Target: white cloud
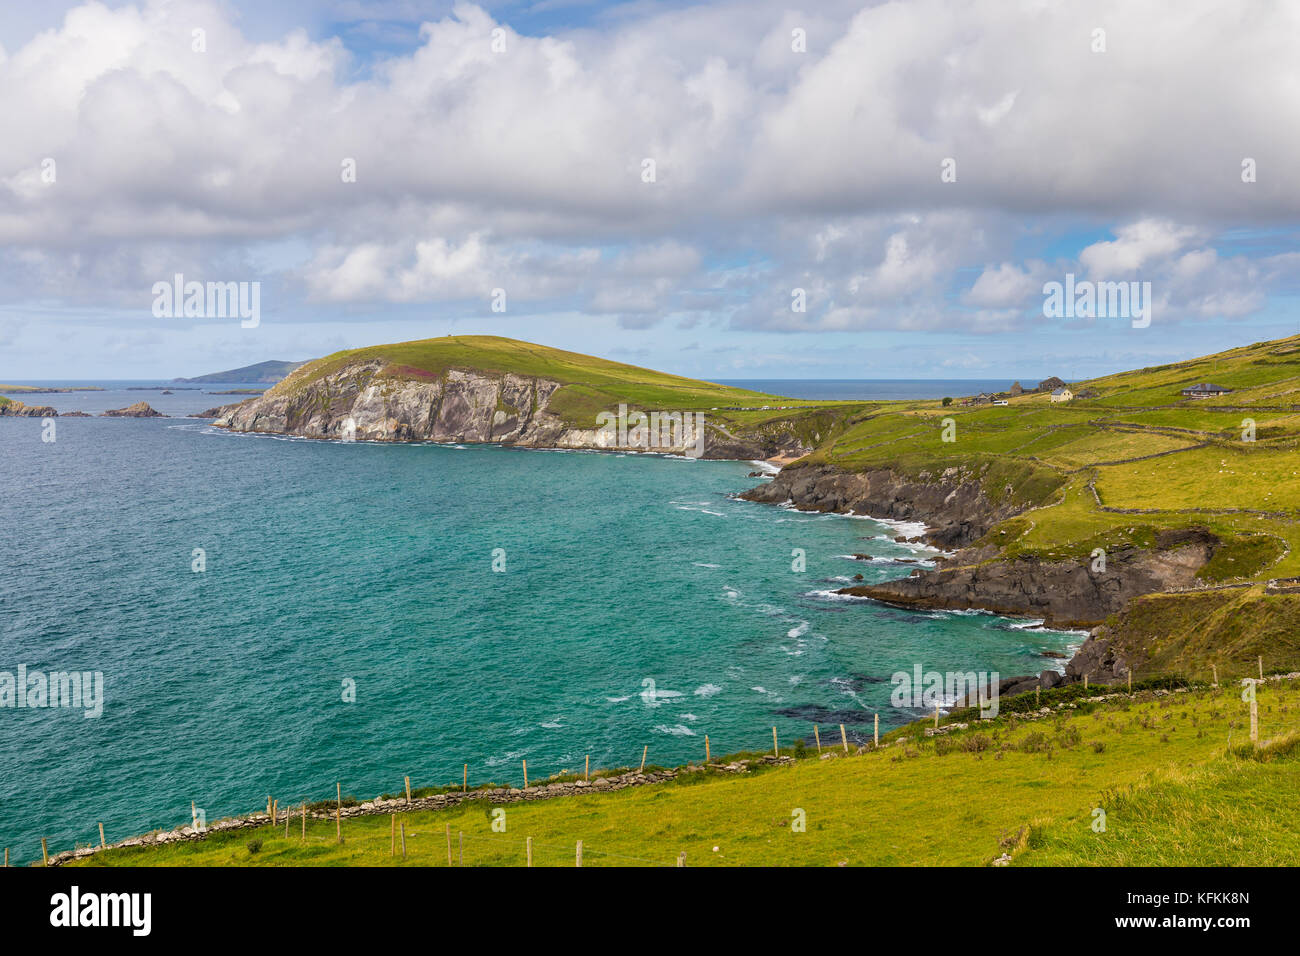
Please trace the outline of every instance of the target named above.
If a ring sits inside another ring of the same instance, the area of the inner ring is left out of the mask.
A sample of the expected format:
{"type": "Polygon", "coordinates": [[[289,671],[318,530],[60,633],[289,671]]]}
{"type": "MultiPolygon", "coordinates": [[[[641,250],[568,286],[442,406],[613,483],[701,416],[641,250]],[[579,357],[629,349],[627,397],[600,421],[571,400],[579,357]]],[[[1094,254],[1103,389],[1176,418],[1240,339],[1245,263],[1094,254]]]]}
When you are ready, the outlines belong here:
{"type": "MultiPolygon", "coordinates": [[[[1279,4],[1266,20],[1213,0],[1077,3],[826,2],[807,14],[771,0],[738,0],[682,9],[631,5],[596,28],[530,37],[474,4],[428,14],[416,50],[358,68],[342,41],[296,30],[270,41],[252,41],[223,2],[150,0],[111,8],[94,2],[72,9],[62,24],[0,54],[0,288],[9,303],[45,297],[144,308],[151,283],[176,272],[255,278],[264,266],[284,283],[280,293],[326,307],[481,302],[498,286],[514,301],[584,311],[636,326],[663,320],[780,332],[949,329],[987,334],[1021,327],[1044,279],[1071,269],[1105,280],[1139,273],[1153,281],[1171,318],[1243,317],[1263,307],[1271,289],[1294,283],[1294,261],[1257,263],[1215,247],[1227,223],[1271,226],[1300,214],[1300,179],[1285,174],[1300,151],[1300,127],[1277,120],[1300,112],[1292,43],[1300,7],[1279,4]],[[1119,225],[1072,260],[1043,249],[1061,222],[1119,225]],[[302,247],[296,261],[267,266],[258,250],[275,243],[302,247]],[[1109,52],[1091,53],[1091,30],[1106,23],[1109,52]],[[1242,157],[1259,161],[1259,182],[1240,182],[1242,157]],[[807,290],[809,311],[791,312],[791,288],[807,290]],[[957,182],[940,182],[940,160],[956,159],[957,182]],[[807,53],[790,49],[793,28],[807,30],[807,53]],[[57,182],[41,181],[42,160],[57,161],[57,182]],[[641,181],[644,159],[656,161],[657,182],[641,181]],[[494,28],[505,29],[506,53],[492,52],[494,28]],[[193,29],[206,30],[206,53],[192,50],[193,29]],[[345,159],[356,160],[357,182],[339,176],[345,159]]],[[[376,8],[356,3],[339,19],[399,20],[433,6],[394,0],[376,8]]]]}

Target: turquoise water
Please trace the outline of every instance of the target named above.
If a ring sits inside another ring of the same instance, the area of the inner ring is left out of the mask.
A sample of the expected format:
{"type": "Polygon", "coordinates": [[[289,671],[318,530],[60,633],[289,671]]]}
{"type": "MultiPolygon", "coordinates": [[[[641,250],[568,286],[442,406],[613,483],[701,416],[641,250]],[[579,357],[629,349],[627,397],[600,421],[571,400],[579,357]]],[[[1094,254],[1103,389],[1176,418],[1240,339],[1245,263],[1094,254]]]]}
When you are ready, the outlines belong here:
{"type": "Polygon", "coordinates": [[[470,446],[343,444],[228,434],[196,421],[60,419],[55,444],[41,443],[39,420],[0,419],[0,670],[102,670],[107,688],[102,717],[86,720],[78,710],[0,708],[0,840],[18,861],[39,858],[42,834],[56,851],[93,840],[102,820],[110,839],[188,822],[191,799],[212,818],[257,808],[272,793],[285,804],[331,796],[336,781],[359,798],[399,790],[407,773],[415,786],[459,782],[465,762],[472,781],[520,782],[523,758],[533,780],[564,769],[635,764],[648,744],[650,763],[674,764],[701,757],[706,732],[714,754],[769,746],[774,723],[785,741],[811,735],[812,720],[869,733],[873,711],[890,727],[916,715],[889,707],[890,673],[913,668],[1028,674],[1052,665],[1040,652],[1066,649],[1080,638],[989,615],[909,612],[828,596],[857,572],[870,581],[907,573],[914,565],[847,560],[852,552],[918,558],[890,539],[898,530],[870,520],[807,514],[737,500],[753,464],[470,446]],[[206,572],[190,570],[195,548],[206,551],[206,572]],[[806,573],[791,570],[795,548],[806,551],[806,573]],[[504,549],[504,572],[493,572],[494,549],[504,549]],[[355,703],[342,699],[348,681],[355,681],[355,703]]]}

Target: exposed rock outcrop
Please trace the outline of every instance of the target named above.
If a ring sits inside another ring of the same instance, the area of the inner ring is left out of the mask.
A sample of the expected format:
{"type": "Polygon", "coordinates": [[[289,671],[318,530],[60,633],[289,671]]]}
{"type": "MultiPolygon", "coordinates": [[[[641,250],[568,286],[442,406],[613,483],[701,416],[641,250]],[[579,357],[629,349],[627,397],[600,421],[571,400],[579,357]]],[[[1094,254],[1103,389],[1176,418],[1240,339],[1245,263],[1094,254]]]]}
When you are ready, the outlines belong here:
{"type": "Polygon", "coordinates": [[[1131,599],[1146,594],[1194,586],[1197,572],[1210,560],[1220,540],[1203,529],[1163,532],[1152,551],[1130,548],[1118,549],[1108,555],[1104,572],[1094,572],[1091,561],[1045,561],[1034,556],[961,564],[959,555],[956,565],[878,584],[845,588],[840,593],[870,598],[895,605],[933,609],[978,608],[1007,615],[1043,617],[1049,627],[1091,627],[1120,612],[1131,599]]]}
{"type": "Polygon", "coordinates": [[[154,418],[169,417],[153,409],[148,403],[141,401],[122,409],[108,410],[102,413],[102,417],[154,418]]]}
{"type": "Polygon", "coordinates": [[[1012,503],[996,504],[988,498],[977,476],[951,468],[931,480],[912,479],[887,468],[850,473],[830,466],[785,467],[773,480],[743,493],[743,499],[774,504],[790,502],[799,510],[857,514],[878,518],[924,522],[927,526],[926,541],[946,550],[964,547],[984,535],[994,525],[1023,511],[1025,506],[1012,503]]]}
{"type": "Polygon", "coordinates": [[[230,404],[216,407],[208,409],[190,416],[189,417],[204,419],[218,419],[223,418],[231,414],[243,402],[238,402],[230,404]]]}
{"type": "Polygon", "coordinates": [[[14,400],[0,406],[0,417],[31,417],[35,418],[58,417],[58,412],[51,406],[29,406],[20,401],[14,400]]]}

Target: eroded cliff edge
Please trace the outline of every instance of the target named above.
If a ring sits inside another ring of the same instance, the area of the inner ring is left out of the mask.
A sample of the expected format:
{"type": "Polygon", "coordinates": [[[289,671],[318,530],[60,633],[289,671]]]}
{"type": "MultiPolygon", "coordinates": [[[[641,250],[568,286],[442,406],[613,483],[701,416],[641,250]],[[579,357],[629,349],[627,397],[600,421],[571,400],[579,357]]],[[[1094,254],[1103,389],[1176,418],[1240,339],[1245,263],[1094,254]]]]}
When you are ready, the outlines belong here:
{"type": "Polygon", "coordinates": [[[946,567],[879,584],[846,588],[841,593],[876,599],[893,605],[938,609],[981,609],[1001,614],[1041,617],[1047,626],[1057,628],[1092,628],[1121,612],[1132,599],[1146,594],[1172,591],[1196,586],[1198,572],[1211,558],[1220,541],[1208,532],[1194,529],[1163,534],[1153,550],[1122,548],[1109,554],[1103,571],[1087,561],[1047,561],[1032,556],[961,563],[964,557],[979,559],[980,553],[955,556],[946,567]]]}
{"type": "Polygon", "coordinates": [[[937,475],[914,478],[886,468],[852,473],[830,466],[796,464],[785,468],[772,480],[740,495],[747,500],[772,504],[789,503],[799,510],[854,514],[886,519],[923,522],[927,528],[925,538],[930,544],[947,551],[965,547],[986,534],[995,524],[1021,513],[1028,505],[1011,496],[996,502],[987,492],[981,475],[974,471],[951,468],[937,475]]]}
{"type": "Polygon", "coordinates": [[[1103,568],[1090,559],[1051,560],[1032,554],[1009,555],[986,537],[997,525],[1043,503],[1017,497],[1012,487],[998,488],[991,495],[989,475],[977,468],[950,468],[940,473],[909,476],[889,468],[852,472],[828,465],[798,463],[785,468],[772,481],[741,494],[744,499],[772,504],[786,504],[800,510],[830,512],[924,523],[928,543],[951,552],[937,559],[935,569],[914,569],[909,576],[875,584],[844,587],[838,593],[872,599],[895,606],[931,610],[980,609],[1003,615],[1041,618],[1049,628],[1089,629],[1091,634],[1069,664],[1065,676],[1044,672],[1047,683],[1081,680],[1086,673],[1095,684],[1124,680],[1136,650],[1116,651],[1105,623],[1143,595],[1201,591],[1198,575],[1224,542],[1203,527],[1160,532],[1151,548],[1119,547],[1107,554],[1103,568]]]}
{"type": "MultiPolygon", "coordinates": [[[[579,427],[551,407],[563,384],[546,378],[468,369],[449,369],[436,376],[428,374],[394,378],[386,361],[372,360],[349,364],[324,376],[308,377],[310,365],[295,371],[263,396],[213,410],[201,417],[216,417],[215,425],[236,431],[282,434],[321,439],[352,439],[362,441],[421,441],[506,444],[522,447],[570,449],[613,449],[619,445],[592,420],[591,427],[579,427]]],[[[737,434],[709,422],[706,413],[701,457],[715,459],[760,459],[798,456],[810,450],[793,429],[765,428],[762,434],[737,434]]],[[[675,440],[649,449],[661,453],[694,454],[698,447],[689,429],[668,432],[675,440]]]]}

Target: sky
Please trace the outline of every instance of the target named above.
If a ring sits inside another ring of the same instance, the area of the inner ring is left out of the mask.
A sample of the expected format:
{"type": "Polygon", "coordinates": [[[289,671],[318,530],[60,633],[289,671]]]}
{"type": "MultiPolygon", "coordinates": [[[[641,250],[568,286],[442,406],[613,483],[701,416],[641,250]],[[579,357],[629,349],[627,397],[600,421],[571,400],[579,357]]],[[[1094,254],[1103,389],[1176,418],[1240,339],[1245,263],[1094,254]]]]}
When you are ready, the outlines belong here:
{"type": "Polygon", "coordinates": [[[702,378],[1082,378],[1300,333],[1300,56],[1300,5],[1279,0],[1070,0],[909,0],[812,3],[549,0],[470,4],[416,0],[146,0],[82,3],[0,0],[0,380],[171,379],[273,359],[302,360],[350,347],[452,334],[499,334],[702,378]],[[159,288],[182,280],[257,289],[258,319],[159,308],[159,288]],[[1076,289],[1123,282],[1134,303],[1057,315],[1050,306],[1053,283],[1076,289]]]}

